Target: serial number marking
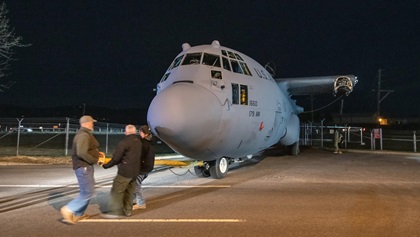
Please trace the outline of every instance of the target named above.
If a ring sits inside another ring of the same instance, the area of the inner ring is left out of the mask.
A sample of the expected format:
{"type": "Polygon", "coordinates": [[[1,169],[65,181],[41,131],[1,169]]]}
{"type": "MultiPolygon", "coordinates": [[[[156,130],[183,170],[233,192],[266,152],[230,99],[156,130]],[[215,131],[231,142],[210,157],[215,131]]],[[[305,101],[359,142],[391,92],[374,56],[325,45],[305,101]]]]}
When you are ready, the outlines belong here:
{"type": "Polygon", "coordinates": [[[251,110],[250,112],[249,110],[249,117],[260,117],[261,116],[261,112],[259,111],[255,111],[251,110]]]}

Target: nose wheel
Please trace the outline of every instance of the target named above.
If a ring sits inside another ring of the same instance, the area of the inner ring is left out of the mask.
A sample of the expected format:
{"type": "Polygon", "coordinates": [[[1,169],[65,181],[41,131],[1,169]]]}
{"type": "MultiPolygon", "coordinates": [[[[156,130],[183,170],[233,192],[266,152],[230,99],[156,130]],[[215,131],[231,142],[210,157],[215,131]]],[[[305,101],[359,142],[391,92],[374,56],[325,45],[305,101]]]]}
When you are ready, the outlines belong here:
{"type": "Polygon", "coordinates": [[[226,177],[228,173],[228,168],[229,162],[227,158],[223,157],[218,159],[207,163],[203,166],[195,166],[194,169],[196,175],[200,177],[208,177],[210,176],[215,179],[220,179],[226,177]]]}
{"type": "Polygon", "coordinates": [[[212,178],[219,179],[226,177],[228,172],[228,162],[227,158],[223,157],[211,162],[210,163],[210,168],[209,170],[212,178]]]}

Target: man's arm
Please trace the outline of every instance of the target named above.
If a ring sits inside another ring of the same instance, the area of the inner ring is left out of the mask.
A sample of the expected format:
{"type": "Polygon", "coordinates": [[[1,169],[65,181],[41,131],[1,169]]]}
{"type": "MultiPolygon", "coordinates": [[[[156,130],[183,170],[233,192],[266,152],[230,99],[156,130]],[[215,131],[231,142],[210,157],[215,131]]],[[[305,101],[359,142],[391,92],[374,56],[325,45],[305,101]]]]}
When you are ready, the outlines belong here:
{"type": "Polygon", "coordinates": [[[111,160],[107,164],[103,164],[102,167],[106,169],[118,164],[121,163],[125,148],[125,143],[122,141],[118,143],[116,147],[111,160]]]}

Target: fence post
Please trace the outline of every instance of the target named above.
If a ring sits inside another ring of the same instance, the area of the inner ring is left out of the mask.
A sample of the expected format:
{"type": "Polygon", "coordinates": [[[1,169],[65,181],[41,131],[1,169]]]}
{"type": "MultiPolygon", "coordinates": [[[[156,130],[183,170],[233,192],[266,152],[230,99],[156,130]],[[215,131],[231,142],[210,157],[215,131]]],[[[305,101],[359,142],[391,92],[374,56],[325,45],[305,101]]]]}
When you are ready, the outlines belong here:
{"type": "Polygon", "coordinates": [[[360,128],[360,144],[363,145],[363,128],[360,128]]]}
{"type": "Polygon", "coordinates": [[[107,123],[106,138],[106,147],[105,154],[108,154],[108,141],[109,127],[109,123],[107,123]]]}
{"type": "Polygon", "coordinates": [[[374,130],[372,129],[370,134],[371,138],[371,150],[375,150],[375,143],[374,130]]]}
{"type": "Polygon", "coordinates": [[[344,141],[345,149],[347,149],[347,145],[349,133],[349,127],[345,127],[344,130],[344,134],[345,132],[344,137],[344,141]]]}
{"type": "Polygon", "coordinates": [[[349,126],[348,129],[347,137],[348,137],[347,141],[350,142],[351,142],[351,126],[349,126]]]}
{"type": "Polygon", "coordinates": [[[17,117],[18,123],[18,130],[17,139],[17,143],[16,156],[19,156],[19,153],[20,139],[21,122],[23,121],[23,117],[22,119],[18,119],[17,117]]]}
{"type": "Polygon", "coordinates": [[[382,129],[381,127],[379,131],[380,135],[380,149],[382,152],[383,148],[383,144],[382,135],[383,137],[382,133],[382,129]]]}
{"type": "Polygon", "coordinates": [[[308,140],[310,136],[310,144],[312,147],[313,143],[313,122],[311,122],[313,121],[309,122],[310,128],[308,136],[308,140]]]}
{"type": "Polygon", "coordinates": [[[414,148],[414,152],[418,152],[416,150],[416,141],[417,143],[416,136],[416,131],[413,131],[413,138],[414,148]]]}
{"type": "Polygon", "coordinates": [[[324,126],[323,123],[325,119],[322,119],[321,122],[321,148],[323,148],[323,134],[324,134],[323,130],[324,126]]]}
{"type": "Polygon", "coordinates": [[[69,155],[68,154],[68,150],[69,138],[69,119],[67,116],[66,121],[67,119],[66,130],[65,145],[65,156],[69,155]]]}

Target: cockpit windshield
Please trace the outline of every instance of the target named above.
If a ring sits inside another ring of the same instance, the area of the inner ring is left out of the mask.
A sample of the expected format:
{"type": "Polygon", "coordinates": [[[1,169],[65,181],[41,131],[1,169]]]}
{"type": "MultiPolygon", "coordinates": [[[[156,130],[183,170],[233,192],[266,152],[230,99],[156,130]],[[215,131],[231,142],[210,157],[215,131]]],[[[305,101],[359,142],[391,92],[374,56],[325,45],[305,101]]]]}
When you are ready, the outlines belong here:
{"type": "Polygon", "coordinates": [[[223,69],[234,72],[240,74],[244,74],[252,77],[252,74],[244,60],[238,53],[232,52],[228,50],[221,50],[221,55],[213,54],[202,52],[186,53],[188,54],[178,56],[171,64],[167,71],[169,71],[181,65],[197,65],[201,63],[203,65],[207,65],[213,67],[217,67],[221,68],[223,64],[223,69]]]}
{"type": "Polygon", "coordinates": [[[200,62],[202,53],[201,52],[199,53],[190,53],[186,54],[186,56],[183,62],[182,61],[182,65],[199,64],[200,62]]]}
{"type": "Polygon", "coordinates": [[[175,59],[171,65],[168,70],[170,70],[174,68],[178,67],[181,62],[184,55],[181,55],[179,56],[175,59]]]}
{"type": "Polygon", "coordinates": [[[208,54],[209,53],[204,53],[203,60],[202,64],[205,65],[209,65],[215,67],[221,67],[220,58],[218,55],[208,54]]]}

